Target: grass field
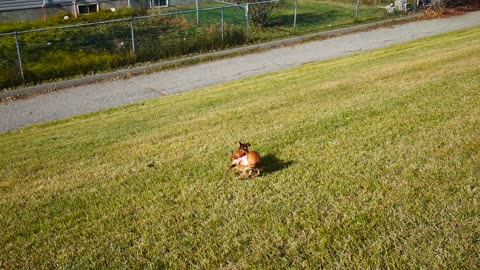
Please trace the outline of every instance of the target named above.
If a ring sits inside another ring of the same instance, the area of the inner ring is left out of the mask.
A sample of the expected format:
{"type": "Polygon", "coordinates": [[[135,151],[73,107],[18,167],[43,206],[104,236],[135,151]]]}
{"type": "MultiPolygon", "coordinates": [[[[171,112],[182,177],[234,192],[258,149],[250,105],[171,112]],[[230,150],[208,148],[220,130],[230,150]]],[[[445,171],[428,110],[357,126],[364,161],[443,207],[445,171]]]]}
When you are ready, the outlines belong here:
{"type": "MultiPolygon", "coordinates": [[[[359,7],[358,18],[355,18],[355,1],[339,1],[303,0],[298,2],[298,12],[297,16],[296,29],[293,28],[294,20],[294,1],[284,1],[277,5],[270,15],[266,27],[257,27],[252,23],[250,23],[250,35],[249,42],[254,43],[259,43],[318,32],[332,30],[338,28],[352,26],[352,25],[382,20],[405,14],[400,14],[386,15],[384,5],[391,3],[387,1],[367,4],[364,0],[359,7]]],[[[240,8],[235,9],[229,8],[225,10],[225,22],[240,26],[245,26],[245,17],[244,10],[240,8]]],[[[220,18],[219,10],[200,13],[200,23],[210,25],[219,23],[220,18]]],[[[186,9],[189,10],[195,9],[194,5],[177,8],[168,9],[164,10],[169,12],[186,9]]],[[[206,7],[212,7],[212,2],[203,6],[206,7]]]]}
{"type": "Polygon", "coordinates": [[[386,49],[321,63],[312,63],[301,67],[192,92],[24,129],[0,135],[0,267],[7,269],[77,268],[152,269],[282,269],[286,268],[421,269],[476,269],[480,267],[480,94],[480,27],[386,49]],[[229,154],[240,140],[250,142],[263,158],[265,175],[254,180],[240,180],[225,172],[229,154]]]}
{"type": "Polygon", "coordinates": [[[261,29],[253,29],[252,34],[252,39],[256,42],[264,42],[299,35],[303,35],[317,32],[333,30],[333,29],[351,26],[364,23],[383,20],[393,16],[387,16],[383,5],[372,5],[362,4],[359,8],[359,13],[357,21],[355,17],[355,4],[353,0],[351,3],[345,3],[338,1],[327,1],[308,0],[299,2],[296,30],[293,29],[294,11],[294,5],[293,1],[287,1],[273,12],[269,20],[269,27],[261,29]]]}

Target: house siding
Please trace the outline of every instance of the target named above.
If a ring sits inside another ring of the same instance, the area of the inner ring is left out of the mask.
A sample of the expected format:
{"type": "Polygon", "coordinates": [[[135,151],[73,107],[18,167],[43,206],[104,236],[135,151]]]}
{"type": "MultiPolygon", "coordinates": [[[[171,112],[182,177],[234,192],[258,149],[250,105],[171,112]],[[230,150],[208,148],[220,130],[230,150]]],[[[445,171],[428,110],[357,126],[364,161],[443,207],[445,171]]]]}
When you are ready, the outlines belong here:
{"type": "MultiPolygon", "coordinates": [[[[41,8],[45,2],[48,6],[68,5],[72,5],[73,0],[16,0],[0,0],[0,11],[21,10],[28,9],[41,8]]],[[[120,2],[117,0],[110,1],[84,0],[76,0],[79,4],[83,3],[110,2],[120,2]]],[[[122,0],[119,1],[123,2],[122,0]]]]}
{"type": "MultiPolygon", "coordinates": [[[[4,22],[21,21],[34,21],[43,19],[42,7],[46,4],[44,10],[48,19],[58,13],[73,13],[73,0],[0,0],[0,23],[4,22]]],[[[98,3],[100,9],[121,8],[128,7],[130,1],[130,7],[136,9],[150,9],[150,0],[76,0],[77,4],[81,5],[91,3],[98,3]]],[[[173,6],[189,4],[195,3],[195,0],[168,0],[169,5],[173,6]]]]}
{"type": "MultiPolygon", "coordinates": [[[[5,11],[19,10],[30,9],[41,8],[45,3],[47,7],[62,6],[72,6],[73,0],[10,0],[0,0],[0,12],[5,11]]],[[[101,6],[109,6],[128,7],[128,0],[76,0],[77,4],[97,3],[101,6]]],[[[132,6],[147,7],[148,5],[148,0],[130,0],[132,6]]]]}
{"type": "Polygon", "coordinates": [[[3,0],[1,1],[0,2],[0,11],[20,10],[23,9],[38,8],[42,6],[43,2],[43,0],[3,0]]]}
{"type": "MultiPolygon", "coordinates": [[[[0,22],[23,21],[30,21],[41,20],[43,17],[42,8],[46,3],[45,10],[47,18],[63,12],[73,13],[73,0],[47,0],[44,2],[43,0],[0,0],[0,22]]],[[[100,9],[121,8],[128,7],[128,0],[78,0],[75,2],[79,5],[92,3],[93,4],[98,3],[100,8],[100,9]]],[[[140,4],[149,0],[130,0],[131,8],[142,8],[144,5],[140,4]]]]}

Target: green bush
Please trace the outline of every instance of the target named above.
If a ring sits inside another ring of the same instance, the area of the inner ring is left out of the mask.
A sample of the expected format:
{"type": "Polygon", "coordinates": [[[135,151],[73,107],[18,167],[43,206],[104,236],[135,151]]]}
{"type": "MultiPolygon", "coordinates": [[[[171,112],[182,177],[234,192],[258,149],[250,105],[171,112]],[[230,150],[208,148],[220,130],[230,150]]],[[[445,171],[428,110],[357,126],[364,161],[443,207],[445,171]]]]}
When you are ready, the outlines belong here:
{"type": "Polygon", "coordinates": [[[43,80],[82,74],[88,74],[93,72],[111,69],[134,63],[134,56],[130,54],[114,55],[109,53],[99,54],[93,54],[86,52],[79,52],[75,53],[65,52],[57,52],[44,56],[41,62],[34,62],[25,66],[25,76],[31,81],[39,81],[43,80]]]}
{"type": "Polygon", "coordinates": [[[140,61],[155,60],[201,52],[205,52],[213,50],[220,49],[244,43],[245,41],[245,35],[242,29],[227,25],[225,28],[224,39],[222,42],[220,27],[197,28],[193,27],[189,28],[181,29],[170,28],[170,30],[162,35],[156,35],[148,34],[139,39],[137,44],[139,51],[136,58],[140,61]]]}
{"type": "Polygon", "coordinates": [[[18,66],[18,61],[16,48],[15,44],[15,40],[13,36],[5,36],[0,38],[0,88],[4,88],[16,85],[21,83],[21,77],[18,66]]]}

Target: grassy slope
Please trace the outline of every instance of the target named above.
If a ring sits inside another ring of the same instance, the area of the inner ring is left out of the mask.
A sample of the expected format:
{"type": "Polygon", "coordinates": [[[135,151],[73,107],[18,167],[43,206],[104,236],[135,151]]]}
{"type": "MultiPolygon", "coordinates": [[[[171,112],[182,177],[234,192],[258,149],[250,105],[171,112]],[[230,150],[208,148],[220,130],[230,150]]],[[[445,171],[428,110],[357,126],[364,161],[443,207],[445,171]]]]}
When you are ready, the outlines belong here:
{"type": "Polygon", "coordinates": [[[192,266],[210,268],[354,267],[359,268],[478,268],[480,264],[480,204],[479,187],[480,165],[480,27],[387,49],[322,63],[314,63],[290,70],[235,82],[220,86],[30,128],[0,136],[0,265],[6,268],[97,267],[131,268],[169,266],[184,269],[192,266]],[[226,154],[233,150],[238,140],[248,141],[263,155],[267,174],[260,179],[241,181],[223,172],[228,163],[226,154]]]}

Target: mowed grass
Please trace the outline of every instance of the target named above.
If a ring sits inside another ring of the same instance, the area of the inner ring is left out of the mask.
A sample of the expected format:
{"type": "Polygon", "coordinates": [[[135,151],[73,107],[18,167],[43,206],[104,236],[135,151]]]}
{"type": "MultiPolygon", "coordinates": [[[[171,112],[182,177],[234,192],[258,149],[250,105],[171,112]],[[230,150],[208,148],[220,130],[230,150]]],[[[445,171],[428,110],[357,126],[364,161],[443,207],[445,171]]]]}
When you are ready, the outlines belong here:
{"type": "Polygon", "coordinates": [[[284,268],[423,269],[474,269],[480,267],[480,72],[480,27],[386,49],[321,63],[314,63],[289,70],[57,122],[0,135],[0,266],[6,269],[76,268],[153,269],[280,269],[284,268]],[[263,158],[266,174],[254,180],[240,180],[224,171],[228,164],[227,156],[240,140],[250,142],[263,158]]]}

